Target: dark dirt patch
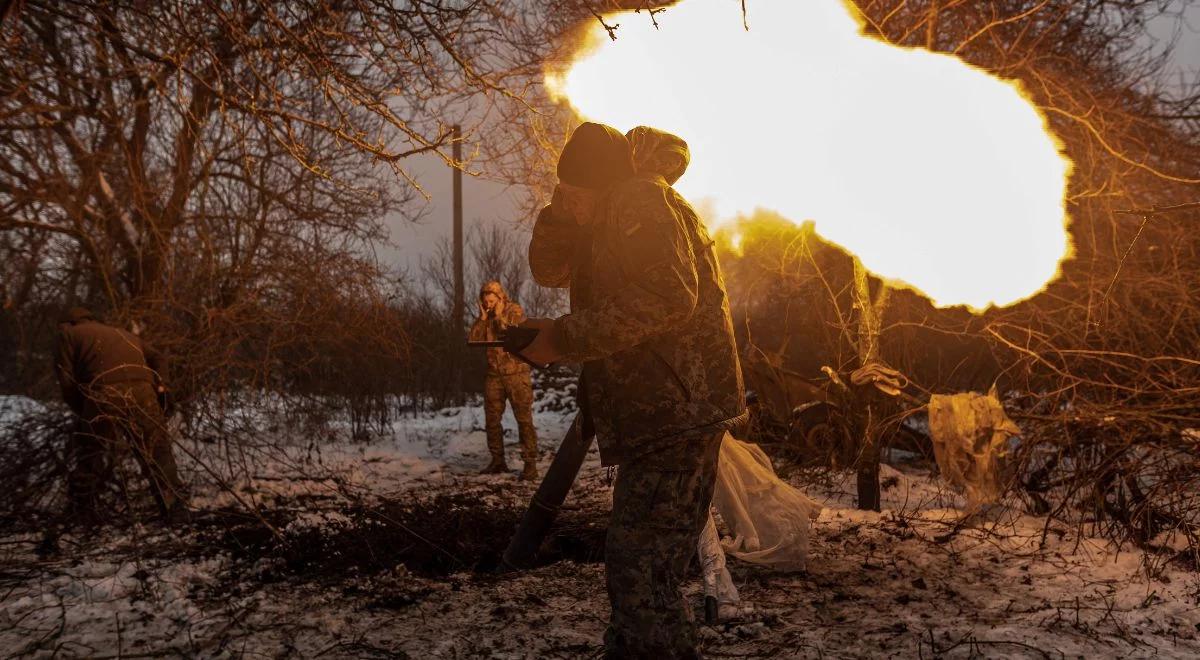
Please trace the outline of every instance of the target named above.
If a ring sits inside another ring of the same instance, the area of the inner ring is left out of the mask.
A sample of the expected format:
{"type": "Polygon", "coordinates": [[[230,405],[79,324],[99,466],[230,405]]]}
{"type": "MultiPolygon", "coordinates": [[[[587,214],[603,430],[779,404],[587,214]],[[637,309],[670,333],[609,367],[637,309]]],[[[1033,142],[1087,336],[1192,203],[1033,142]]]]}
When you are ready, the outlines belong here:
{"type": "MultiPolygon", "coordinates": [[[[256,518],[232,511],[210,512],[195,523],[199,545],[207,555],[214,550],[229,553],[238,564],[264,582],[293,578],[334,581],[351,576],[366,576],[393,570],[401,563],[408,572],[424,577],[441,577],[459,572],[493,573],[499,565],[499,558],[525,510],[514,506],[486,506],[470,494],[453,494],[415,501],[392,501],[376,507],[347,507],[335,511],[341,516],[319,525],[304,524],[292,510],[264,511],[264,518],[282,533],[277,536],[256,518]]],[[[565,559],[582,562],[601,562],[607,521],[601,513],[566,512],[552,528],[539,556],[540,566],[565,559]]]]}

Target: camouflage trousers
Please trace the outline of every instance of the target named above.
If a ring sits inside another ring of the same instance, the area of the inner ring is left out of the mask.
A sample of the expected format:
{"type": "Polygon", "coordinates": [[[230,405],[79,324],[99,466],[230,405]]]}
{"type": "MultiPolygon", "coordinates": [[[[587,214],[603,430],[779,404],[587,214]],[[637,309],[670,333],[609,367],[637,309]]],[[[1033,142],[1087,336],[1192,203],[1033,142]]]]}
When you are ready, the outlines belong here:
{"type": "Polygon", "coordinates": [[[485,381],[484,398],[485,425],[488,448],[494,460],[502,460],[504,456],[502,419],[506,403],[510,403],[517,423],[520,442],[522,459],[527,463],[536,463],[538,454],[537,447],[537,434],[532,415],[533,391],[531,376],[527,370],[514,373],[500,375],[488,374],[485,381]]]}
{"type": "Polygon", "coordinates": [[[605,640],[607,658],[655,658],[659,660],[700,657],[694,619],[681,587],[707,517],[715,486],[717,458],[723,433],[683,440],[619,466],[613,497],[613,508],[605,546],[606,581],[612,612],[605,640]]]}
{"type": "Polygon", "coordinates": [[[68,442],[67,452],[71,467],[67,480],[69,504],[72,514],[85,517],[95,516],[99,494],[112,477],[120,457],[131,450],[148,482],[161,514],[165,514],[183,495],[166,423],[153,388],[149,382],[126,382],[92,388],[88,393],[78,428],[68,442]]]}

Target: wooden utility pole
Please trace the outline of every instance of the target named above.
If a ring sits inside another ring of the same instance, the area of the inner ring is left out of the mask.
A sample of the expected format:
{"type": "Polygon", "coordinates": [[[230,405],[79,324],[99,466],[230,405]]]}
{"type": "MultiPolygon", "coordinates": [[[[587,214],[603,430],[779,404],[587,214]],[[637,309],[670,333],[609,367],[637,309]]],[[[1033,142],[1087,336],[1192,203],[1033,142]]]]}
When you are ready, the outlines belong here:
{"type": "MultiPolygon", "coordinates": [[[[462,164],[461,127],[457,124],[452,127],[452,155],[454,163],[452,168],[453,226],[452,230],[454,283],[450,335],[457,346],[462,347],[465,341],[464,326],[465,295],[464,286],[463,204],[462,193],[462,164]]],[[[464,379],[465,363],[461,356],[455,358],[452,368],[454,385],[457,399],[461,405],[465,395],[465,384],[464,379]]]]}
{"type": "Polygon", "coordinates": [[[465,303],[464,280],[463,224],[461,127],[455,124],[452,129],[452,151],[454,166],[452,171],[453,179],[453,247],[454,295],[452,316],[453,330],[456,337],[462,334],[465,303]]]}

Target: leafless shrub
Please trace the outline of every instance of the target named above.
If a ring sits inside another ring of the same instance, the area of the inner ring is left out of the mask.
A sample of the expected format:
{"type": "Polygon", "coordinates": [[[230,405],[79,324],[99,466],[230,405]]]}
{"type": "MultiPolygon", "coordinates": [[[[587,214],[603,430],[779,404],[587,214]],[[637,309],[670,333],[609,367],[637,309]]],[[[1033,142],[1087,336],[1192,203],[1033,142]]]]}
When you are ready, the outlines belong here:
{"type": "Polygon", "coordinates": [[[0,509],[5,512],[3,527],[16,526],[30,530],[59,512],[63,503],[63,477],[66,467],[62,450],[67,436],[74,430],[75,423],[65,409],[38,410],[18,409],[11,405],[0,403],[0,437],[5,439],[0,444],[0,484],[5,485],[0,491],[0,509]]]}

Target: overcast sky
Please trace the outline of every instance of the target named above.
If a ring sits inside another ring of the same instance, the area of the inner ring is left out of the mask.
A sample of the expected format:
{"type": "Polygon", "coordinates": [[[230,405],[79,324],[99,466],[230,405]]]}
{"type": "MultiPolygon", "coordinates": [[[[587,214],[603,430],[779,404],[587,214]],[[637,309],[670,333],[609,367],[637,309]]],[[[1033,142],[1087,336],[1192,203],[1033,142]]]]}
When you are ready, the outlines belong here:
{"type": "MultiPolygon", "coordinates": [[[[380,247],[379,256],[386,264],[408,270],[413,277],[419,277],[419,269],[422,258],[433,250],[437,243],[450,236],[452,223],[452,175],[450,169],[437,157],[416,157],[409,162],[409,167],[430,197],[423,220],[413,223],[398,217],[389,218],[387,223],[391,233],[391,245],[380,247]]],[[[516,201],[517,195],[504,185],[474,177],[464,176],[464,227],[469,232],[473,227],[484,228],[497,224],[519,235],[519,243],[527,240],[529,223],[522,224],[521,210],[516,201]]],[[[1165,18],[1149,25],[1147,39],[1149,43],[1166,44],[1178,29],[1179,34],[1172,64],[1174,80],[1189,82],[1200,76],[1200,5],[1190,5],[1181,21],[1165,18]]]]}
{"type": "MultiPolygon", "coordinates": [[[[392,245],[379,249],[379,255],[384,262],[399,268],[406,268],[412,276],[418,276],[422,257],[431,252],[438,242],[449,237],[452,231],[452,170],[437,156],[417,156],[409,164],[409,171],[415,174],[425,192],[430,198],[422,218],[415,223],[397,216],[388,219],[392,245]]],[[[528,227],[521,226],[515,191],[505,185],[479,178],[463,175],[464,203],[464,231],[468,234],[473,227],[485,228],[497,223],[515,232],[528,232],[528,227]]]]}

